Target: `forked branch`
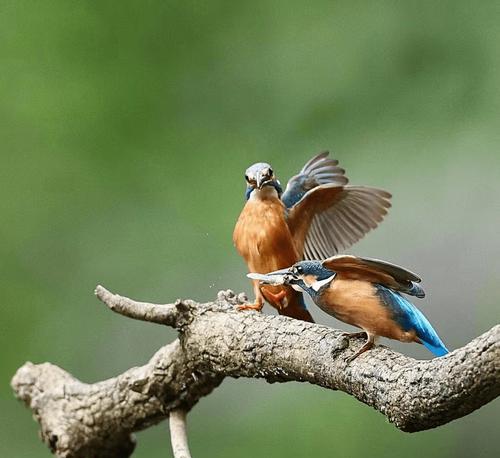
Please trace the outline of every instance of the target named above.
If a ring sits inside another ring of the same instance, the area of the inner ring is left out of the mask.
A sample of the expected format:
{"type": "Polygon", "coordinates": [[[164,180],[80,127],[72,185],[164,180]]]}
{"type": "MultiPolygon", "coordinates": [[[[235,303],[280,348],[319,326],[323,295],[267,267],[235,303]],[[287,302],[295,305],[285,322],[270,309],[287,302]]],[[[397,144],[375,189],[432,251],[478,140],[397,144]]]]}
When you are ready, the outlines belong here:
{"type": "Polygon", "coordinates": [[[172,414],[170,423],[174,450],[181,456],[188,456],[184,414],[202,397],[210,393],[226,377],[243,377],[262,378],[270,382],[308,382],[328,389],[344,391],[378,410],[400,429],[410,432],[433,428],[466,415],[500,395],[500,324],[466,345],[444,357],[421,362],[380,346],[348,364],[345,360],[358,349],[362,341],[348,340],[337,330],[280,316],[269,316],[253,312],[237,312],[234,307],[245,299],[230,292],[220,292],[217,301],[204,304],[188,301],[178,301],[172,304],[162,305],[139,302],[113,294],[99,286],[95,294],[115,312],[133,318],[171,326],[179,330],[179,338],[158,351],[145,366],[130,369],[117,377],[93,384],[84,384],[63,370],[49,363],[35,365],[28,362],[18,370],[11,383],[15,394],[31,408],[40,425],[42,439],[59,457],[128,457],[135,447],[132,433],[159,422],[172,414]]]}

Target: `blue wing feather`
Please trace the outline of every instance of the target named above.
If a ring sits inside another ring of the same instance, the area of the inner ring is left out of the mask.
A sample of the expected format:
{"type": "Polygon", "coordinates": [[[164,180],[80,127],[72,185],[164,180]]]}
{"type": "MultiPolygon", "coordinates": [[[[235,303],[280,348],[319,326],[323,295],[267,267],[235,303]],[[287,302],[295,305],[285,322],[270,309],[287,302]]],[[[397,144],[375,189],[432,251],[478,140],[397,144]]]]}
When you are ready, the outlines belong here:
{"type": "Polygon", "coordinates": [[[338,166],[338,161],[328,157],[329,152],[325,151],[312,158],[307,162],[299,173],[290,179],[282,196],[282,201],[286,208],[290,208],[300,201],[305,194],[310,190],[323,184],[335,183],[339,186],[347,185],[348,179],[344,176],[345,171],[338,166]]]}
{"type": "Polygon", "coordinates": [[[291,180],[287,186],[286,191],[282,197],[282,201],[286,208],[290,208],[302,199],[302,197],[306,194],[307,190],[304,185],[307,177],[299,175],[295,179],[291,180]]]}
{"type": "Polygon", "coordinates": [[[428,320],[415,306],[398,293],[380,284],[376,284],[377,293],[385,305],[389,307],[393,312],[395,321],[406,331],[415,330],[417,336],[430,351],[437,356],[443,356],[449,352],[428,320]]]}

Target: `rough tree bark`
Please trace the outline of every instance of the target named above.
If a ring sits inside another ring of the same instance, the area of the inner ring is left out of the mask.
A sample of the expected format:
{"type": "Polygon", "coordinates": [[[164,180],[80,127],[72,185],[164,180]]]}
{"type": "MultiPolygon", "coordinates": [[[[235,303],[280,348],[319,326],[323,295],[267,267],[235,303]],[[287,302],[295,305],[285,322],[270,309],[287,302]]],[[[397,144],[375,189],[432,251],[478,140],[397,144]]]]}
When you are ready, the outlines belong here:
{"type": "Polygon", "coordinates": [[[262,378],[270,382],[301,381],[348,393],[382,413],[401,430],[411,432],[433,428],[468,414],[500,395],[500,324],[467,345],[444,357],[426,361],[418,361],[380,346],[349,363],[344,360],[358,349],[363,340],[348,340],[337,330],[280,316],[268,316],[254,312],[237,312],[234,307],[245,299],[230,292],[221,292],[215,302],[200,304],[189,300],[163,305],[137,302],[114,294],[99,286],[95,294],[115,312],[129,317],[174,327],[179,331],[179,338],[159,350],[145,366],[133,368],[114,378],[86,385],[58,367],[49,363],[35,365],[29,362],[19,368],[12,380],[12,386],[17,397],[30,407],[41,428],[41,438],[58,457],[129,457],[134,449],[133,432],[157,423],[172,414],[170,421],[173,446],[179,456],[189,456],[185,439],[185,415],[201,397],[208,395],[226,377],[245,377],[262,378]]]}

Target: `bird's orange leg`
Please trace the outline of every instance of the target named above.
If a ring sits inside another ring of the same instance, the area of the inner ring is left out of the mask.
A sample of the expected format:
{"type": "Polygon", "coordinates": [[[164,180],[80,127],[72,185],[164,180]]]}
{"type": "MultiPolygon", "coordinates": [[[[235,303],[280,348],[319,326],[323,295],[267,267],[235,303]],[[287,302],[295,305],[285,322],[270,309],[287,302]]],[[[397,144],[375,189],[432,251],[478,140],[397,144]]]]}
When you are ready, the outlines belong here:
{"type": "Polygon", "coordinates": [[[264,305],[264,298],[260,290],[260,288],[259,281],[253,281],[255,298],[255,302],[252,304],[244,304],[237,307],[237,309],[242,311],[245,310],[250,310],[261,311],[264,305]]]}
{"type": "Polygon", "coordinates": [[[280,292],[275,294],[268,291],[266,291],[266,295],[275,303],[277,304],[281,304],[282,298],[283,300],[286,296],[286,292],[285,290],[281,290],[280,292]]]}
{"type": "Polygon", "coordinates": [[[375,336],[370,333],[366,332],[367,337],[367,341],[365,343],[355,354],[350,357],[346,358],[346,361],[348,365],[350,363],[359,356],[372,348],[373,348],[375,341],[375,336]]]}

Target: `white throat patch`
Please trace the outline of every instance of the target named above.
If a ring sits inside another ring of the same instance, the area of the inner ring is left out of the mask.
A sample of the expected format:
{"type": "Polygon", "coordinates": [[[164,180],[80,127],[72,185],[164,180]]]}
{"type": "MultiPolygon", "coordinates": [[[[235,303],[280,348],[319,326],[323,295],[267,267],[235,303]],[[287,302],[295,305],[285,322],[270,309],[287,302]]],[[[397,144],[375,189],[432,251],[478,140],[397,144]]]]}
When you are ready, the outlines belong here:
{"type": "Polygon", "coordinates": [[[279,198],[278,193],[276,190],[273,186],[265,186],[261,189],[254,189],[251,193],[249,199],[250,200],[258,200],[273,197],[279,198]]]}
{"type": "Polygon", "coordinates": [[[335,272],[333,275],[323,280],[318,281],[314,282],[311,286],[311,288],[317,292],[324,286],[328,284],[335,278],[336,274],[335,272]]]}

